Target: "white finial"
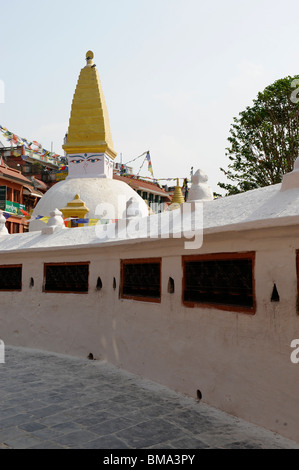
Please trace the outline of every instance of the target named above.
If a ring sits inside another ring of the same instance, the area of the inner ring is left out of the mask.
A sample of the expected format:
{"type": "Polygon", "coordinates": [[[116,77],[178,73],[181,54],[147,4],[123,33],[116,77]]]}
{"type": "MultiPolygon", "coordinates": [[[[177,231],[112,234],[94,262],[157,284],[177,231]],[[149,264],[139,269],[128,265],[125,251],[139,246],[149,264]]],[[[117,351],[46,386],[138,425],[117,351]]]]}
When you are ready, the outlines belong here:
{"type": "Polygon", "coordinates": [[[63,215],[61,211],[59,211],[56,207],[56,209],[50,212],[50,218],[47,224],[49,226],[54,226],[58,227],[65,228],[64,220],[63,219],[62,215],[63,215]]]}
{"type": "Polygon", "coordinates": [[[6,221],[6,219],[3,214],[3,211],[0,211],[0,235],[7,235],[9,234],[8,230],[5,225],[6,221]]]}
{"type": "Polygon", "coordinates": [[[213,193],[209,185],[207,184],[208,178],[207,174],[202,170],[198,169],[191,177],[192,185],[189,191],[188,196],[188,202],[202,201],[206,201],[213,200],[213,193]]]}
{"type": "Polygon", "coordinates": [[[294,167],[293,171],[290,172],[283,175],[281,186],[281,191],[283,191],[291,189],[299,188],[299,158],[298,156],[294,163],[294,167]]]}
{"type": "Polygon", "coordinates": [[[50,217],[46,225],[47,226],[42,229],[42,234],[50,234],[54,233],[55,230],[60,229],[66,229],[65,224],[62,215],[63,215],[61,211],[59,211],[56,207],[56,209],[50,212],[50,217]]]}
{"type": "Polygon", "coordinates": [[[294,170],[292,171],[299,171],[299,158],[298,156],[294,163],[294,170]]]}

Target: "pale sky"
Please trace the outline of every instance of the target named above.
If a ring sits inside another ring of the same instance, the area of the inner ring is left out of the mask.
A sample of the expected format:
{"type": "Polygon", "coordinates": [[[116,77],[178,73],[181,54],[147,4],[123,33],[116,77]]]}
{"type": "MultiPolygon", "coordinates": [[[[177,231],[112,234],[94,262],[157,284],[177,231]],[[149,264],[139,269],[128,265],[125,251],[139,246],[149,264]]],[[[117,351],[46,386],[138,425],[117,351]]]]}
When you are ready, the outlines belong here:
{"type": "MultiPolygon", "coordinates": [[[[0,0],[1,33],[0,66],[0,124],[21,137],[38,141],[47,149],[63,155],[62,144],[68,125],[72,100],[80,70],[85,66],[85,52],[93,50],[108,109],[114,148],[118,155],[115,161],[128,162],[149,149],[155,178],[189,178],[191,168],[204,170],[209,175],[209,183],[213,191],[221,192],[216,182],[226,180],[219,167],[227,168],[229,161],[225,151],[233,118],[251,104],[257,93],[278,79],[299,73],[298,25],[299,2],[294,0],[217,0],[211,1],[189,0],[0,0]]],[[[145,163],[140,175],[150,176],[145,163]]],[[[137,173],[142,162],[140,158],[133,167],[137,173]]],[[[0,141],[5,142],[0,133],[0,141]]]]}

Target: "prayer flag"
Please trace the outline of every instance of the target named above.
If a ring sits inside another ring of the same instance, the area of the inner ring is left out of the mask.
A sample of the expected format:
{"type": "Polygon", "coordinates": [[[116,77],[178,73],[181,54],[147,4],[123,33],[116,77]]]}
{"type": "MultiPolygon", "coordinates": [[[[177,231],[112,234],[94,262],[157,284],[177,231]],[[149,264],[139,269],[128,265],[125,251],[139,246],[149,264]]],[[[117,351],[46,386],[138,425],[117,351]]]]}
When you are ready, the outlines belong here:
{"type": "Polygon", "coordinates": [[[88,223],[88,220],[90,219],[86,219],[82,218],[81,219],[77,219],[76,222],[79,224],[83,224],[88,223]]]}
{"type": "Polygon", "coordinates": [[[21,213],[25,216],[29,216],[30,218],[30,214],[22,209],[21,207],[20,209],[21,213]]]}
{"type": "Polygon", "coordinates": [[[50,217],[45,216],[43,217],[44,216],[41,216],[37,217],[37,219],[43,222],[47,223],[50,218],[50,217]]]}
{"type": "Polygon", "coordinates": [[[98,224],[99,220],[100,219],[89,219],[88,224],[89,226],[93,226],[98,224]]]}
{"type": "Polygon", "coordinates": [[[151,161],[150,154],[151,153],[147,152],[146,158],[148,161],[148,169],[151,174],[152,175],[153,175],[153,171],[151,161]]]}

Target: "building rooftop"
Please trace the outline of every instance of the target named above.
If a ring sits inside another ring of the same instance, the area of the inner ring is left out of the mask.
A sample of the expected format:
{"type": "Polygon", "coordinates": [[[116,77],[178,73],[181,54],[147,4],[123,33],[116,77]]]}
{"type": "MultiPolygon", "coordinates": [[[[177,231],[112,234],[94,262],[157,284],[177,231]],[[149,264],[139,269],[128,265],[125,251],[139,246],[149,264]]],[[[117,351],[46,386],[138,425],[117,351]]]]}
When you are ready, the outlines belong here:
{"type": "Polygon", "coordinates": [[[132,177],[132,175],[120,175],[114,174],[113,177],[115,180],[119,180],[124,182],[128,184],[134,189],[142,189],[145,191],[149,191],[153,193],[159,195],[164,196],[171,201],[171,198],[167,192],[162,188],[153,182],[149,181],[146,181],[141,178],[135,177],[137,176],[132,177]]]}
{"type": "Polygon", "coordinates": [[[32,186],[32,184],[30,180],[24,176],[23,175],[20,171],[9,167],[4,163],[0,162],[0,177],[2,177],[12,179],[17,182],[24,185],[24,184],[32,186]]]}

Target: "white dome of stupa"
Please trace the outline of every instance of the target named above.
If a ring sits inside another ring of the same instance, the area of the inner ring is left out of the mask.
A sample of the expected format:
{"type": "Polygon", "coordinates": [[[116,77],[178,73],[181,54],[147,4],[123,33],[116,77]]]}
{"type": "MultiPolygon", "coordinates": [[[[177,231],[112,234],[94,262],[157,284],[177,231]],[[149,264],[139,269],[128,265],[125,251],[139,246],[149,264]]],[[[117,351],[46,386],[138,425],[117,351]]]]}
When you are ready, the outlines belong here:
{"type": "MultiPolygon", "coordinates": [[[[90,219],[96,219],[101,217],[113,219],[120,219],[126,217],[126,210],[128,201],[133,197],[137,204],[141,217],[149,216],[148,207],[144,200],[127,184],[121,181],[108,178],[71,178],[57,183],[48,190],[42,197],[36,206],[32,214],[32,218],[39,216],[45,217],[50,216],[50,212],[57,208],[59,210],[66,206],[78,194],[89,210],[86,216],[90,219]],[[107,214],[103,215],[104,210],[107,214]]],[[[41,221],[33,219],[30,223],[30,231],[42,230],[45,224],[41,221]]]]}

